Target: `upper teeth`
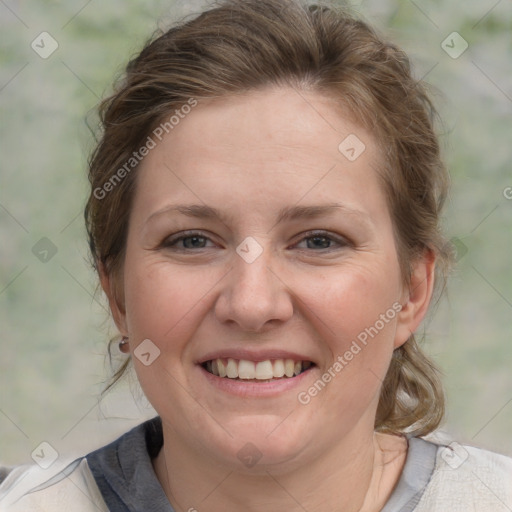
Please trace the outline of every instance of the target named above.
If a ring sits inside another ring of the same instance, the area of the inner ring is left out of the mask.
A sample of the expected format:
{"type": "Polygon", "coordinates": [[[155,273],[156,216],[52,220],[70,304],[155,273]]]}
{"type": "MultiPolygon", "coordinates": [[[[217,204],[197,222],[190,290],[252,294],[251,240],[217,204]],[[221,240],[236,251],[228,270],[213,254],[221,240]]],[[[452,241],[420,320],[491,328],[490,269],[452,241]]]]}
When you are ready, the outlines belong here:
{"type": "Polygon", "coordinates": [[[207,370],[217,376],[230,378],[267,380],[272,378],[291,377],[298,375],[304,370],[308,369],[312,363],[308,361],[295,361],[291,359],[280,359],[255,362],[247,360],[236,360],[231,358],[225,359],[218,358],[207,362],[206,367],[207,370]]]}

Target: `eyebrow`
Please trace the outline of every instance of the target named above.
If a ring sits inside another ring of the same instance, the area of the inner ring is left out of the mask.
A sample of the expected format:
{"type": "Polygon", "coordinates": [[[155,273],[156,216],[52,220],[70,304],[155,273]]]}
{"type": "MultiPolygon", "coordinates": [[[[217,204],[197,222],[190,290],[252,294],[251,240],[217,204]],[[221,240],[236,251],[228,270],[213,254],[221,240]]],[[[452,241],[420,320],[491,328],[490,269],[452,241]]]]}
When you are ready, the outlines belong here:
{"type": "MultiPolygon", "coordinates": [[[[340,203],[330,203],[323,205],[299,206],[291,206],[280,208],[275,225],[286,221],[306,219],[312,219],[338,212],[344,215],[356,216],[365,223],[371,223],[370,216],[366,213],[360,210],[354,209],[340,203]]],[[[177,213],[193,218],[219,220],[226,224],[230,222],[230,217],[211,206],[200,204],[177,204],[167,206],[151,214],[146,221],[146,223],[150,222],[153,218],[166,214],[177,213]]]]}

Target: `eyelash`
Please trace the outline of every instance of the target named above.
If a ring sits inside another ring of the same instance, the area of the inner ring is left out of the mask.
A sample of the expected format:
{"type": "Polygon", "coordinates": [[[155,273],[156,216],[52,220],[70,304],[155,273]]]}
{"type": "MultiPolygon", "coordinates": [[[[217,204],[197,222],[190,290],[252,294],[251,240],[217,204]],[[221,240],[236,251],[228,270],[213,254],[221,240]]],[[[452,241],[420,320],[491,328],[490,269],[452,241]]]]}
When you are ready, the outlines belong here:
{"type": "MultiPolygon", "coordinates": [[[[198,231],[188,231],[190,232],[185,232],[176,237],[171,236],[167,238],[162,242],[161,247],[168,249],[185,252],[194,251],[194,248],[176,248],[175,245],[183,240],[196,237],[211,241],[210,238],[203,233],[198,231]]],[[[339,245],[339,249],[353,245],[348,240],[342,237],[333,235],[326,231],[317,230],[315,231],[311,231],[304,233],[302,237],[297,244],[305,240],[316,238],[323,238],[336,243],[339,245]]],[[[316,252],[329,252],[337,249],[332,247],[320,248],[319,250],[309,249],[316,252]]],[[[206,249],[209,247],[199,247],[198,250],[206,249]]],[[[304,250],[309,250],[307,249],[301,249],[304,250]]]]}

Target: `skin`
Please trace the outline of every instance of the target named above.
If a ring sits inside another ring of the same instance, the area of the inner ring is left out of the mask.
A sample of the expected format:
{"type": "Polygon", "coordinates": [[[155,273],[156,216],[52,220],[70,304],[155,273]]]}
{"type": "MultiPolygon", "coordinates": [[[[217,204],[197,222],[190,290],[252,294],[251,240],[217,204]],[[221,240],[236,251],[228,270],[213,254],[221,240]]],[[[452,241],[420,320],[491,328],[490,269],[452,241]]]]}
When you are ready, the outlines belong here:
{"type": "Polygon", "coordinates": [[[164,446],[154,463],[156,473],[175,510],[246,511],[308,510],[318,512],[380,510],[397,482],[405,459],[407,444],[403,437],[373,433],[380,390],[394,349],[402,345],[417,328],[425,314],[432,294],[434,260],[430,252],[414,263],[410,286],[405,286],[400,272],[391,218],[376,170],[383,161],[373,136],[353,122],[339,103],[318,93],[275,87],[201,103],[153,149],[141,164],[130,221],[121,297],[114,298],[114,282],[103,272],[101,277],[119,332],[129,337],[131,352],[146,338],[159,348],[160,354],[148,367],[132,357],[142,389],[163,420],[164,446]],[[274,396],[234,395],[211,384],[197,363],[206,354],[222,349],[255,351],[281,349],[307,356],[316,365],[293,387],[274,396]],[[296,397],[316,382],[351,345],[352,341],[398,301],[403,309],[305,406],[296,397]],[[328,215],[277,222],[279,210],[286,207],[333,204],[343,204],[328,215]],[[221,211],[225,219],[202,219],[171,212],[154,214],[178,203],[208,205],[221,211]],[[349,161],[337,147],[350,134],[355,134],[367,147],[355,161],[349,161]],[[247,236],[256,240],[264,252],[250,264],[235,251],[247,236]],[[245,466],[236,455],[249,442],[262,456],[254,467],[245,466]],[[174,242],[170,237],[186,230],[200,231],[199,239],[174,242]],[[327,231],[311,238],[310,230],[327,231]]]}

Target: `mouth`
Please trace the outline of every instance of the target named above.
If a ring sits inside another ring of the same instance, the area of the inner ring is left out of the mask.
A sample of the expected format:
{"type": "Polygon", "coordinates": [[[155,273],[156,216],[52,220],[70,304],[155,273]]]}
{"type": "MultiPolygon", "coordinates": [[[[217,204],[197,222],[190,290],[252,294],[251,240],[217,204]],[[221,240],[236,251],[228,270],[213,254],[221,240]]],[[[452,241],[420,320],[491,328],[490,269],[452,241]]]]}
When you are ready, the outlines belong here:
{"type": "Polygon", "coordinates": [[[212,375],[220,378],[233,380],[244,381],[261,382],[259,383],[291,379],[309,370],[315,366],[314,362],[301,360],[297,361],[290,359],[271,359],[260,361],[252,361],[243,359],[223,358],[217,358],[206,361],[201,364],[202,368],[212,375]]]}

